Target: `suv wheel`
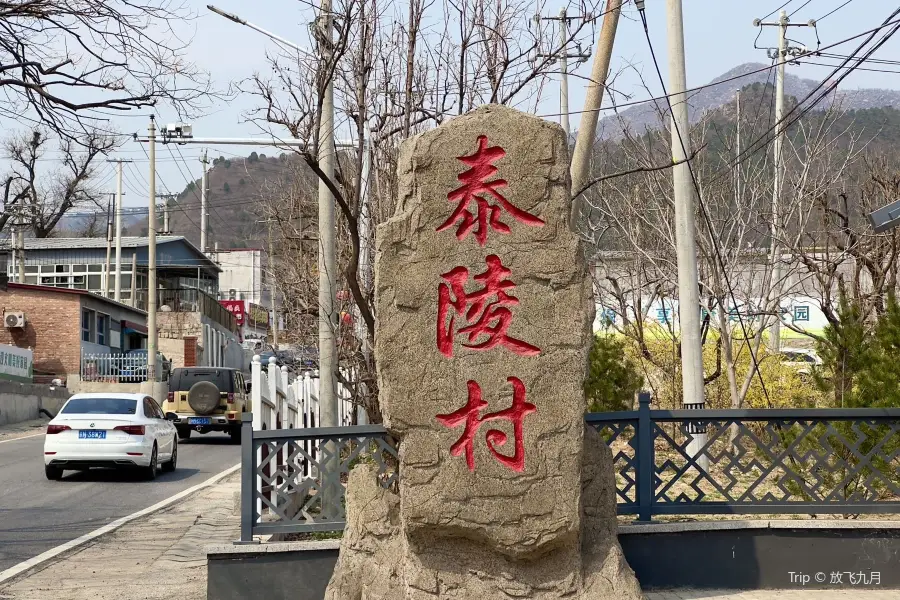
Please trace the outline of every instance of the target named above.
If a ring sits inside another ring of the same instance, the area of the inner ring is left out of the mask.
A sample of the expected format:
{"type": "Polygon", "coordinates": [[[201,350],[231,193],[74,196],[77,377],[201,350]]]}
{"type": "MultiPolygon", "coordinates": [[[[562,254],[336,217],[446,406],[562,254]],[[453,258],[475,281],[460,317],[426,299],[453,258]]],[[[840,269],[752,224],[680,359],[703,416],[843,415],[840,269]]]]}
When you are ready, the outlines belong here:
{"type": "Polygon", "coordinates": [[[53,481],[60,480],[63,475],[63,471],[61,468],[47,465],[49,466],[45,466],[45,474],[47,479],[53,481]]]}
{"type": "Polygon", "coordinates": [[[192,429],[184,427],[180,427],[176,428],[178,437],[181,440],[185,440],[191,438],[192,429]]]}

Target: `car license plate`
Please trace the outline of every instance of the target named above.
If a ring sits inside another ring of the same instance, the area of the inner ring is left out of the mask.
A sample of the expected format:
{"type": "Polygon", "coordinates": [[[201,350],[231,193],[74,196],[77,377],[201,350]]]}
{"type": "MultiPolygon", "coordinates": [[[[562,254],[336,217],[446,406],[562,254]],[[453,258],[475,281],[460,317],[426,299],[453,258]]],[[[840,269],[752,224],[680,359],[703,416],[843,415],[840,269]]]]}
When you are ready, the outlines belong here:
{"type": "Polygon", "coordinates": [[[79,430],[79,439],[106,439],[106,431],[102,430],[79,430]]]}
{"type": "Polygon", "coordinates": [[[211,424],[211,419],[207,417],[191,417],[187,419],[189,424],[202,425],[207,425],[211,424]]]}

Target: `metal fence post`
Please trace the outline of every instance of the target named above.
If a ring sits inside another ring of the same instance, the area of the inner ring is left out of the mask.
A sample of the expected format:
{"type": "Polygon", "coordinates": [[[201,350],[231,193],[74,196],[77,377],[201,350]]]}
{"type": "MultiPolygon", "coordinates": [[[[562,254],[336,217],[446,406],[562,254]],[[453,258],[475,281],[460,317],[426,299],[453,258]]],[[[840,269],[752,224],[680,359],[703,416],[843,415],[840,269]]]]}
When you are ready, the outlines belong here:
{"type": "Polygon", "coordinates": [[[651,395],[643,391],[639,395],[638,428],[637,467],[636,480],[638,508],[638,521],[649,522],[652,518],[653,474],[655,459],[651,417],[650,412],[651,395]]]}
{"type": "Polygon", "coordinates": [[[257,517],[254,499],[255,495],[254,491],[256,465],[254,460],[255,456],[253,448],[253,429],[252,425],[253,417],[252,413],[241,413],[241,492],[240,496],[241,514],[240,539],[234,544],[248,544],[259,543],[253,537],[253,526],[257,517]]]}

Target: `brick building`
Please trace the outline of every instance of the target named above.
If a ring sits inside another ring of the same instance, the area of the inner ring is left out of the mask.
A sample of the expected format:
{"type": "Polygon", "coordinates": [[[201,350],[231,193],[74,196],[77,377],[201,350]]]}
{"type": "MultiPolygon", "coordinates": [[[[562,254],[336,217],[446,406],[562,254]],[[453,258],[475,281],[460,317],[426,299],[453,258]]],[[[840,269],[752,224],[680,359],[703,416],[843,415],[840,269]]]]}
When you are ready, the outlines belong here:
{"type": "Polygon", "coordinates": [[[5,290],[0,289],[0,308],[3,314],[24,312],[25,327],[1,327],[0,332],[0,343],[32,349],[34,354],[34,371],[36,380],[58,377],[63,379],[80,374],[81,353],[117,353],[147,346],[146,312],[83,290],[49,287],[25,284],[8,283],[5,290]]]}

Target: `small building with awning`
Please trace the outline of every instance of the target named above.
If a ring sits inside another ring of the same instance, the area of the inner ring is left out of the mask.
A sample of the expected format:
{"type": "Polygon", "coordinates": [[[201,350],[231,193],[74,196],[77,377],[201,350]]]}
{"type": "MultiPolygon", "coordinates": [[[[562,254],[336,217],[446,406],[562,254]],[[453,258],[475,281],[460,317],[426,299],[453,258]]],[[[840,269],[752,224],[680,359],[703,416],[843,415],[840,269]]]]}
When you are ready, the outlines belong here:
{"type": "Polygon", "coordinates": [[[69,378],[80,374],[83,355],[99,355],[122,354],[135,349],[147,348],[147,315],[145,311],[83,290],[16,283],[6,283],[6,289],[0,289],[0,304],[3,308],[4,325],[0,332],[0,343],[33,350],[33,368],[36,381],[69,378]]]}

